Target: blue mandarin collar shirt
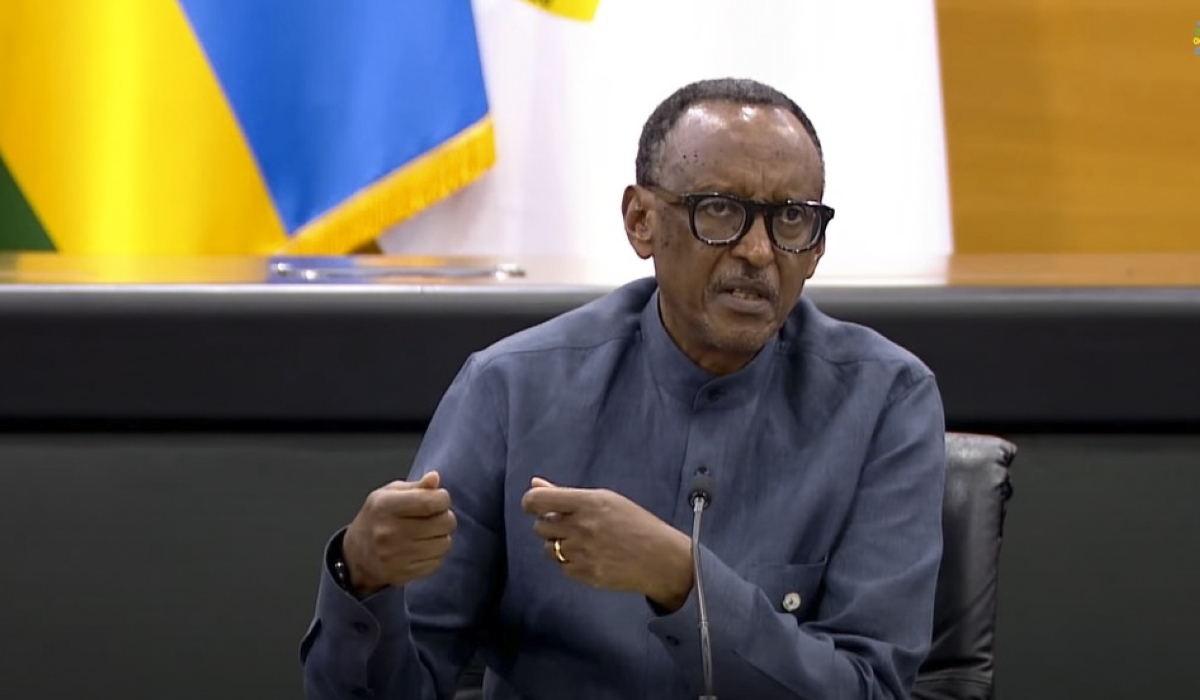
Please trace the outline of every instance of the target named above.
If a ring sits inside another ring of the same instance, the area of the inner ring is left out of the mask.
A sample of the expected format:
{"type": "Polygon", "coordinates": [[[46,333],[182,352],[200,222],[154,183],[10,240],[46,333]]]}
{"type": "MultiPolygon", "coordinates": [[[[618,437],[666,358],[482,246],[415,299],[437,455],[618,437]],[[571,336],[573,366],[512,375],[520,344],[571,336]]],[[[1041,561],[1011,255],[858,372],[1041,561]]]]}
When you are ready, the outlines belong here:
{"type": "Polygon", "coordinates": [[[435,469],[449,492],[459,527],[450,553],[432,576],[360,601],[341,589],[323,566],[315,617],[301,645],[307,695],[314,699],[366,697],[422,700],[453,697],[461,670],[476,652],[486,661],[485,698],[697,698],[703,689],[695,587],[682,609],[666,614],[635,593],[597,589],[566,577],[547,555],[520,503],[535,475],[562,486],[605,488],[620,493],[681,531],[691,533],[690,481],[701,471],[713,478],[715,497],[702,531],[702,569],[709,612],[716,694],[724,700],[905,698],[930,644],[935,586],[940,561],[945,419],[933,375],[915,357],[869,329],[831,319],[803,297],[782,328],[752,362],[738,372],[716,378],[690,361],[671,340],[660,321],[655,281],[635,281],[588,305],[499,342],[469,359],[440,403],[417,456],[413,477],[435,469]]]}

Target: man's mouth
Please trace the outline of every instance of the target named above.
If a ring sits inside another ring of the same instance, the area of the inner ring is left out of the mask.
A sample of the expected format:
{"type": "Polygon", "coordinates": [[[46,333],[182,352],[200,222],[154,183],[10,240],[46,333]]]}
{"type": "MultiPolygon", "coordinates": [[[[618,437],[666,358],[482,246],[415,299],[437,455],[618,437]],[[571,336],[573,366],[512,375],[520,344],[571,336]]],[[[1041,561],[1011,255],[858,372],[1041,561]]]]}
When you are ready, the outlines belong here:
{"type": "Polygon", "coordinates": [[[739,300],[759,302],[773,302],[774,296],[770,288],[764,283],[752,281],[739,281],[721,286],[721,292],[739,300]]]}
{"type": "Polygon", "coordinates": [[[738,314],[746,314],[754,316],[764,316],[772,313],[775,296],[769,286],[763,283],[745,280],[726,284],[719,287],[718,301],[722,306],[738,314]]]}
{"type": "Polygon", "coordinates": [[[735,298],[740,299],[755,301],[761,300],[765,301],[766,297],[759,293],[752,290],[742,289],[733,289],[726,292],[735,298]]]}

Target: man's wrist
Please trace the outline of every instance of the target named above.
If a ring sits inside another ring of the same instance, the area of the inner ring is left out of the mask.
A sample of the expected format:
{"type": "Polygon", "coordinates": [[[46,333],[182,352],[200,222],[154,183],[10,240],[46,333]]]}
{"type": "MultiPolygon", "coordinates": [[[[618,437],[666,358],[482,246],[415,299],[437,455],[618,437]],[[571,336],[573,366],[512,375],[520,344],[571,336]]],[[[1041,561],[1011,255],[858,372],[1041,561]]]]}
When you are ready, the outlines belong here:
{"type": "Polygon", "coordinates": [[[685,604],[694,585],[694,569],[691,554],[691,539],[679,532],[677,537],[673,537],[665,555],[661,569],[661,576],[652,590],[646,593],[647,598],[660,608],[668,612],[675,612],[685,604]]]}
{"type": "Polygon", "coordinates": [[[345,537],[345,532],[332,543],[330,554],[329,568],[331,574],[340,587],[361,600],[381,590],[386,584],[376,584],[363,568],[355,565],[354,560],[346,556],[345,537]]]}

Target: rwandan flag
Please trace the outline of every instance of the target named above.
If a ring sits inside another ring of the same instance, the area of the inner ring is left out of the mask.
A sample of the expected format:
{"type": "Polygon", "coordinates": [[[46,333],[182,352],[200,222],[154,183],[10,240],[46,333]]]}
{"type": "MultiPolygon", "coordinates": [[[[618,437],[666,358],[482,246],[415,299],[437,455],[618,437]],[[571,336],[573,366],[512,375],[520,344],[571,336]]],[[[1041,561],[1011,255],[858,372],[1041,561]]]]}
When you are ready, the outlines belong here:
{"type": "Polygon", "coordinates": [[[583,21],[589,21],[593,19],[600,0],[525,0],[552,13],[566,17],[583,21]]]}
{"type": "Polygon", "coordinates": [[[0,249],[107,255],[273,254],[345,253],[372,241],[380,232],[471,182],[491,166],[496,156],[470,0],[0,0],[0,249]]]}

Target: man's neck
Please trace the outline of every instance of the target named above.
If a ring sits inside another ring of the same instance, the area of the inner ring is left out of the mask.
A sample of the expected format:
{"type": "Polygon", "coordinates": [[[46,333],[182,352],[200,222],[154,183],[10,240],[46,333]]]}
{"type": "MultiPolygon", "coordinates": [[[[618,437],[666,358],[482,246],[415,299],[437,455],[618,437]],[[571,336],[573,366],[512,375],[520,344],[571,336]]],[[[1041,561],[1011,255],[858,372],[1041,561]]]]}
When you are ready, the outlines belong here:
{"type": "Polygon", "coordinates": [[[659,317],[665,331],[670,339],[681,352],[696,365],[714,376],[722,376],[734,373],[748,365],[758,354],[733,353],[710,347],[692,347],[680,340],[685,335],[676,329],[669,314],[663,308],[660,301],[659,308],[659,317]]]}

